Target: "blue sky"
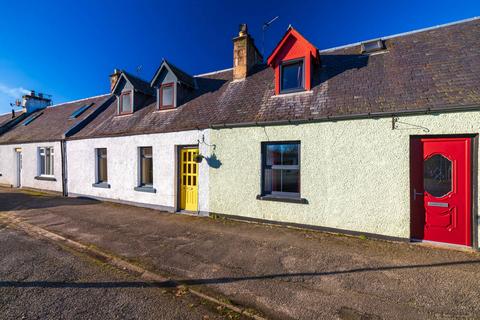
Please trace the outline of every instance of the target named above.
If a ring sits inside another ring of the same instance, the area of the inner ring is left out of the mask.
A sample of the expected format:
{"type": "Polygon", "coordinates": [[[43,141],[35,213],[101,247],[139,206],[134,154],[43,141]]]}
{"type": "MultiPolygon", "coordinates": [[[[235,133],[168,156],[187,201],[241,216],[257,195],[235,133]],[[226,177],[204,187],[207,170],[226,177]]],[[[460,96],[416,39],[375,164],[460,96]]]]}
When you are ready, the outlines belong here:
{"type": "Polygon", "coordinates": [[[232,38],[237,32],[239,23],[248,23],[250,32],[256,40],[257,46],[261,47],[261,25],[275,16],[280,16],[266,33],[265,49],[267,56],[291,23],[296,28],[319,49],[323,49],[468,18],[480,15],[480,0],[462,1],[423,0],[419,1],[309,1],[251,1],[247,0],[225,1],[86,1],[0,1],[0,113],[10,112],[10,104],[25,91],[32,89],[52,95],[55,103],[106,93],[109,89],[108,75],[116,68],[126,69],[150,81],[163,56],[192,75],[232,67],[232,38]],[[137,66],[142,66],[138,74],[137,66]]]}

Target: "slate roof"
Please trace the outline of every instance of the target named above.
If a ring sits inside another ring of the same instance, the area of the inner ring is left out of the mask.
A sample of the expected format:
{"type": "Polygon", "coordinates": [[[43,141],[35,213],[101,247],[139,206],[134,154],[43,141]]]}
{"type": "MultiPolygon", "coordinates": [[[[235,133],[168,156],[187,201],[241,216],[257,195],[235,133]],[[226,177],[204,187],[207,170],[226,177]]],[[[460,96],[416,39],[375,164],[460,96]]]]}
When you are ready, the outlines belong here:
{"type": "Polygon", "coordinates": [[[55,141],[63,139],[65,132],[85,119],[99,108],[103,106],[105,102],[109,100],[110,95],[105,95],[94,97],[48,107],[42,110],[37,111],[26,117],[14,127],[0,136],[0,144],[8,144],[28,142],[55,141]],[[84,112],[77,118],[73,119],[69,119],[70,115],[82,106],[93,103],[93,105],[84,112]],[[30,117],[38,114],[42,114],[26,126],[24,124],[30,117]]]}
{"type": "Polygon", "coordinates": [[[154,95],[155,93],[154,89],[151,87],[149,83],[144,80],[125,71],[121,71],[127,79],[132,84],[134,88],[146,94],[150,95],[154,95]]]}
{"type": "Polygon", "coordinates": [[[226,124],[242,124],[275,121],[309,121],[337,117],[352,117],[369,114],[414,112],[455,107],[480,108],[480,18],[469,21],[385,39],[386,51],[380,54],[362,55],[360,44],[320,52],[321,67],[315,70],[312,90],[305,93],[274,96],[274,70],[265,66],[258,66],[247,79],[242,81],[232,81],[232,69],[196,78],[198,88],[191,100],[174,110],[156,112],[154,98],[147,102],[144,107],[130,115],[115,116],[116,108],[114,103],[73,138],[81,138],[188,130],[226,124]]]}
{"type": "Polygon", "coordinates": [[[23,113],[23,111],[17,111],[15,112],[15,116],[13,119],[11,112],[4,114],[0,115],[0,127],[4,126],[6,124],[15,119],[18,119],[23,113]]]}
{"type": "Polygon", "coordinates": [[[170,67],[171,71],[175,74],[179,81],[180,81],[188,85],[193,88],[195,87],[195,85],[194,78],[173,64],[169,62],[166,60],[164,60],[166,64],[170,67]]]}
{"type": "MultiPolygon", "coordinates": [[[[307,92],[274,96],[274,71],[266,66],[257,66],[244,81],[232,81],[232,69],[194,77],[197,87],[178,109],[157,111],[154,95],[132,114],[116,115],[117,105],[114,97],[107,95],[64,104],[44,109],[44,114],[27,126],[23,126],[23,121],[11,130],[0,136],[0,144],[41,141],[59,140],[70,127],[87,117],[103,103],[104,111],[99,110],[90,118],[87,125],[68,138],[73,139],[179,131],[224,126],[225,124],[242,126],[251,124],[319,121],[341,118],[388,115],[406,112],[426,112],[430,109],[440,111],[449,108],[469,108],[480,111],[480,18],[468,21],[404,35],[390,37],[385,40],[386,51],[380,54],[362,55],[360,43],[340,48],[320,51],[321,66],[314,71],[312,91],[307,92]],[[88,102],[95,102],[96,107],[88,110],[77,119],[67,120],[71,113],[88,102]]],[[[130,81],[146,90],[147,82],[128,74],[130,81]]]]}

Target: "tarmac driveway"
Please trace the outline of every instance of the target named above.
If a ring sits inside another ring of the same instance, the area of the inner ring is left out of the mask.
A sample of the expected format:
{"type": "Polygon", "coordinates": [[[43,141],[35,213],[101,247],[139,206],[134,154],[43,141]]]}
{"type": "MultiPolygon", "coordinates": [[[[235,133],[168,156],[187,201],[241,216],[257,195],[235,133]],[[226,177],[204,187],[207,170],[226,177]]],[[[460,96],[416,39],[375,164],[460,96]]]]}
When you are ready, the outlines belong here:
{"type": "Polygon", "coordinates": [[[193,286],[205,286],[227,296],[234,302],[260,310],[270,318],[291,319],[422,319],[480,318],[480,254],[428,248],[416,245],[364,239],[261,225],[164,213],[158,211],[85,199],[69,199],[56,196],[16,192],[11,189],[0,189],[0,210],[21,217],[27,222],[86,244],[91,244],[193,286]]]}

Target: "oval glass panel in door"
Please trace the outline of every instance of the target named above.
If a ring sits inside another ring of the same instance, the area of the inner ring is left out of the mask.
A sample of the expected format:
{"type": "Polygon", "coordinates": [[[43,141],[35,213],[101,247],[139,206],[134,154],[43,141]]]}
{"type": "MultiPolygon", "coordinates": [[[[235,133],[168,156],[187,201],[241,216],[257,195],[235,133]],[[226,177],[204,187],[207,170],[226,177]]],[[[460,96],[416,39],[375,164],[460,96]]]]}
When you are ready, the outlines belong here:
{"type": "Polygon", "coordinates": [[[424,178],[424,190],[433,196],[439,198],[444,196],[449,193],[452,189],[452,161],[440,154],[437,154],[432,156],[424,161],[424,170],[423,174],[424,178]]]}

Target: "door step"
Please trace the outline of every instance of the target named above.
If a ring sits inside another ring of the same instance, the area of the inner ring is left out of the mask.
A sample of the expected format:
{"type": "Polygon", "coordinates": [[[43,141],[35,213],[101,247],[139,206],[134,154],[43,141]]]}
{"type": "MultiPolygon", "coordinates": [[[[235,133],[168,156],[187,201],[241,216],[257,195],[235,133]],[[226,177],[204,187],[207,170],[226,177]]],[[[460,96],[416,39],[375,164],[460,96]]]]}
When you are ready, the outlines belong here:
{"type": "Polygon", "coordinates": [[[451,250],[461,251],[468,252],[477,252],[477,250],[471,246],[469,246],[454,244],[439,242],[427,240],[413,239],[411,239],[411,243],[414,244],[421,246],[436,248],[451,250]]]}

